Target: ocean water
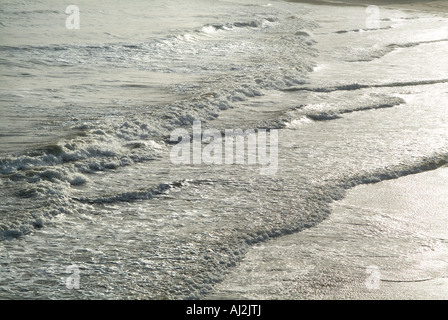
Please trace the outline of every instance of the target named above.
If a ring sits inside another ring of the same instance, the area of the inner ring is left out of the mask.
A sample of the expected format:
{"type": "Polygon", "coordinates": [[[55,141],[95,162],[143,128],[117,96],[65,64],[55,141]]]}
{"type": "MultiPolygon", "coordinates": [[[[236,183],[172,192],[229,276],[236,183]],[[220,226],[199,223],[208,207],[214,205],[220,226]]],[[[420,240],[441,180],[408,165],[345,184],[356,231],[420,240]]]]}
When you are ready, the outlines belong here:
{"type": "Polygon", "coordinates": [[[381,9],[375,17],[363,7],[330,7],[279,1],[106,1],[78,1],[80,29],[67,29],[65,6],[56,1],[3,1],[0,7],[0,299],[177,299],[200,298],[210,293],[254,243],[311,228],[330,214],[330,203],[343,197],[347,188],[438,168],[448,163],[448,67],[445,56],[448,48],[448,18],[432,13],[381,9]],[[233,129],[278,132],[278,164],[272,174],[261,174],[262,163],[223,164],[175,164],[171,158],[173,130],[183,129],[190,133],[195,121],[200,121],[203,129],[233,129]],[[79,289],[66,284],[78,275],[79,289]]]}

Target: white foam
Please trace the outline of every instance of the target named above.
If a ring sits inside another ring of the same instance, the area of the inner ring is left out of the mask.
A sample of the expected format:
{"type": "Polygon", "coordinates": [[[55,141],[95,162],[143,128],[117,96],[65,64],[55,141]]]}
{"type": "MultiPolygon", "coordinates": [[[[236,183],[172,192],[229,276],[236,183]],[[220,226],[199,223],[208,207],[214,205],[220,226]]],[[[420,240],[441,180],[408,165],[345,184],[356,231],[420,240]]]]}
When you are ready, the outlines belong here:
{"type": "Polygon", "coordinates": [[[202,33],[203,32],[207,34],[209,34],[217,32],[217,29],[211,25],[206,25],[208,26],[204,26],[202,29],[202,33]]]}
{"type": "Polygon", "coordinates": [[[285,127],[289,129],[299,129],[305,125],[313,122],[311,119],[305,116],[298,119],[294,119],[290,121],[285,123],[285,127]]]}

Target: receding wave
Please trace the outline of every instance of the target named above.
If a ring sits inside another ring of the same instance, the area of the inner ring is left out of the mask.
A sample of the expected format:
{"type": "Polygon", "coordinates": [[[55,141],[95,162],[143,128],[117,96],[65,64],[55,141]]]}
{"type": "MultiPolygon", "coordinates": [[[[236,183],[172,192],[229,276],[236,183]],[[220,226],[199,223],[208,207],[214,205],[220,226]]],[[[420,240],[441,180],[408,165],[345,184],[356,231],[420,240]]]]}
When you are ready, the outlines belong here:
{"type": "Polygon", "coordinates": [[[275,128],[301,129],[305,125],[317,121],[327,121],[339,119],[345,114],[356,112],[389,108],[406,104],[406,101],[400,97],[392,96],[381,94],[365,94],[357,97],[356,101],[345,100],[337,103],[331,102],[320,102],[298,106],[286,111],[277,121],[272,121],[271,126],[275,128]]]}
{"type": "Polygon", "coordinates": [[[204,26],[201,30],[203,32],[208,33],[216,31],[228,31],[232,30],[236,28],[259,28],[263,27],[268,26],[269,23],[273,23],[277,21],[278,21],[278,19],[274,17],[267,17],[262,19],[242,22],[237,22],[222,24],[209,24],[204,26]]]}
{"type": "Polygon", "coordinates": [[[360,29],[344,30],[340,30],[333,32],[337,34],[353,33],[370,32],[385,30],[391,29],[393,27],[391,26],[387,26],[387,27],[376,28],[360,29]]]}
{"type": "Polygon", "coordinates": [[[181,187],[186,181],[181,181],[179,182],[174,182],[169,184],[163,183],[154,188],[142,191],[127,192],[116,195],[99,197],[97,198],[74,198],[72,199],[83,203],[96,204],[110,203],[119,202],[129,202],[141,200],[149,200],[156,196],[161,194],[172,188],[177,187],[181,187]]]}
{"type": "Polygon", "coordinates": [[[389,83],[373,84],[363,84],[357,83],[340,85],[336,86],[322,87],[293,87],[285,88],[284,91],[302,91],[323,92],[346,91],[351,91],[369,88],[376,88],[399,87],[418,86],[439,84],[448,83],[448,79],[436,79],[432,80],[410,81],[393,82],[389,83]]]}
{"type": "Polygon", "coordinates": [[[394,51],[398,49],[407,48],[411,48],[416,47],[420,45],[437,43],[444,42],[448,41],[448,39],[441,39],[437,40],[421,41],[415,42],[411,42],[399,44],[390,44],[384,47],[380,48],[369,48],[361,50],[358,52],[354,51],[351,55],[343,59],[348,62],[366,62],[381,58],[394,51]]]}
{"type": "MultiPolygon", "coordinates": [[[[89,183],[89,174],[104,171],[109,171],[156,159],[167,150],[166,138],[174,128],[190,126],[194,120],[209,121],[217,118],[222,110],[237,107],[238,103],[263,95],[265,90],[281,90],[287,87],[302,84],[307,74],[313,68],[313,58],[316,54],[311,38],[305,30],[313,29],[313,24],[299,17],[287,20],[269,16],[258,19],[211,25],[217,30],[229,29],[212,37],[201,30],[192,30],[187,34],[152,40],[146,43],[123,43],[87,45],[4,46],[0,48],[6,57],[18,55],[33,64],[53,65],[59,61],[74,67],[97,68],[137,69],[166,74],[192,74],[203,79],[191,86],[180,84],[167,89],[180,97],[176,101],[153,106],[148,113],[125,114],[115,117],[102,117],[88,121],[82,120],[73,124],[68,128],[70,132],[80,132],[75,137],[69,136],[49,145],[19,154],[7,154],[0,157],[1,180],[8,186],[4,189],[11,201],[21,201],[35,207],[36,210],[4,215],[1,221],[2,239],[29,234],[36,227],[42,226],[45,220],[62,213],[72,213],[91,203],[103,203],[152,197],[154,193],[147,191],[126,193],[98,198],[80,198],[74,201],[71,196],[74,187],[89,183]],[[233,56],[238,56],[239,63],[233,63],[228,69],[228,60],[233,56]],[[241,37],[239,32],[246,32],[251,36],[241,37]],[[254,59],[260,59],[260,64],[253,63],[254,59]],[[276,37],[280,31],[285,37],[276,37]],[[305,37],[308,41],[296,41],[305,37]]],[[[119,87],[124,89],[153,90],[151,84],[125,83],[119,87]]],[[[85,90],[85,86],[73,85],[75,89],[85,90]]],[[[14,208],[11,202],[6,208],[14,208]]]]}
{"type": "Polygon", "coordinates": [[[354,112],[371,110],[378,109],[389,108],[400,105],[405,103],[404,99],[396,97],[393,97],[379,103],[375,104],[365,105],[366,106],[358,105],[354,106],[351,108],[342,108],[338,110],[325,111],[321,112],[311,112],[306,115],[313,120],[318,121],[322,121],[333,120],[341,117],[342,114],[350,113],[354,112]]]}

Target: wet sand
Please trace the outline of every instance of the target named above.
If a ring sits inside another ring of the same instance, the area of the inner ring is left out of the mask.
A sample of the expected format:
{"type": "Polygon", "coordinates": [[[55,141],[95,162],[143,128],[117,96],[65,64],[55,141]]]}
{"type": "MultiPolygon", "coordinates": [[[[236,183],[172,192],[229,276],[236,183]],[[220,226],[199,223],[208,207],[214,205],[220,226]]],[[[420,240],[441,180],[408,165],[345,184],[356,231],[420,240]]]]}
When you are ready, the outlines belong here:
{"type": "Polygon", "coordinates": [[[448,193],[448,167],[369,185],[360,185],[349,191],[344,199],[332,205],[332,213],[329,218],[317,226],[299,233],[271,240],[254,247],[223,283],[217,285],[215,293],[208,299],[280,299],[284,300],[319,299],[380,299],[384,300],[395,299],[448,299],[448,193]]]}

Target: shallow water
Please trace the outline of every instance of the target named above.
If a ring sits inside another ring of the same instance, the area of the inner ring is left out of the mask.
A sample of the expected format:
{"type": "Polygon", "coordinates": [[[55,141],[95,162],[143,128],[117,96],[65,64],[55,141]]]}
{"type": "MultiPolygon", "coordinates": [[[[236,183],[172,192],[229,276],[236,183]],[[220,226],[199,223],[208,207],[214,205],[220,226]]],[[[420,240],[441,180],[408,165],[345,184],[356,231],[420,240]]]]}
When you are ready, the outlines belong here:
{"type": "MultiPolygon", "coordinates": [[[[141,31],[148,17],[141,14],[147,3],[139,0],[122,12],[119,7],[81,4],[81,33],[65,34],[68,30],[48,27],[48,15],[61,17],[63,23],[67,15],[35,8],[25,12],[20,3],[1,12],[6,16],[16,15],[18,19],[5,20],[6,36],[2,37],[1,147],[0,172],[1,212],[1,298],[109,299],[200,298],[212,292],[213,288],[255,243],[308,228],[325,219],[330,211],[329,202],[343,197],[346,189],[361,183],[375,182],[439,167],[447,163],[448,109],[448,66],[442,63],[448,45],[446,19],[429,14],[383,10],[380,29],[366,29],[365,9],[317,7],[295,3],[222,2],[156,3],[151,7],[152,27],[141,31]],[[260,175],[261,164],[174,165],[170,159],[172,129],[192,129],[193,120],[202,120],[202,128],[231,129],[278,129],[278,166],[272,175],[260,175]],[[80,271],[80,289],[67,289],[67,267],[73,265],[80,271]],[[45,30],[41,40],[25,36],[27,18],[45,30]],[[110,31],[105,21],[118,17],[131,22],[125,27],[114,25],[110,31]],[[182,11],[180,19],[165,19],[182,11]],[[23,30],[16,37],[11,30],[23,30]],[[24,70],[34,76],[23,76],[24,70]]],[[[50,2],[40,2],[39,8],[53,7],[50,2]]]]}

